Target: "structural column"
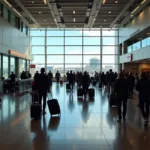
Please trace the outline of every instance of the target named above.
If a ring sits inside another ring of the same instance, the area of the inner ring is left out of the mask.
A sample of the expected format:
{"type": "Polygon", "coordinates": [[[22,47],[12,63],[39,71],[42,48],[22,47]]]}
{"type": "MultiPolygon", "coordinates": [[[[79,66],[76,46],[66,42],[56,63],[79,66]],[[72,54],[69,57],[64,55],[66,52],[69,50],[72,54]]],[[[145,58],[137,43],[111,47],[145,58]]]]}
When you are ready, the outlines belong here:
{"type": "Polygon", "coordinates": [[[45,28],[45,68],[47,72],[47,28],[45,28]]]}
{"type": "Polygon", "coordinates": [[[103,49],[102,51],[103,47],[102,45],[103,45],[102,31],[102,28],[100,28],[100,70],[102,73],[102,61],[103,57],[102,59],[103,49]]]}

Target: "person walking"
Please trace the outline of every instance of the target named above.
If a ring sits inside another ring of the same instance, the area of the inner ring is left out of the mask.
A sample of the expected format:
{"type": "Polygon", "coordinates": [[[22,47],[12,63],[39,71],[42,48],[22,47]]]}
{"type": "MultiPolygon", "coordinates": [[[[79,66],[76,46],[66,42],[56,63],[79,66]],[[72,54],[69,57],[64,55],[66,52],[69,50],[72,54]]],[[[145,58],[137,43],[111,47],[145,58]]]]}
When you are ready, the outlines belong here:
{"type": "Polygon", "coordinates": [[[50,87],[52,87],[52,84],[53,74],[50,70],[48,74],[50,87]]]}
{"type": "Polygon", "coordinates": [[[46,102],[47,92],[49,92],[49,84],[48,75],[45,74],[45,68],[41,68],[41,75],[40,73],[37,80],[35,80],[35,85],[37,88],[37,90],[39,94],[39,102],[41,105],[42,101],[42,97],[43,99],[43,115],[47,114],[46,113],[45,109],[46,107],[46,102]]]}
{"type": "Polygon", "coordinates": [[[60,78],[60,73],[57,71],[55,75],[55,76],[57,83],[58,84],[59,84],[60,78]]]}
{"type": "Polygon", "coordinates": [[[90,77],[85,70],[83,77],[82,75],[82,84],[84,97],[86,100],[86,95],[87,95],[90,83],[90,77]]]}
{"type": "Polygon", "coordinates": [[[144,121],[144,126],[147,126],[149,122],[149,114],[150,98],[150,80],[149,80],[147,75],[144,71],[141,75],[141,77],[136,86],[136,89],[139,93],[139,104],[141,111],[144,121]]]}
{"type": "Polygon", "coordinates": [[[126,79],[124,74],[122,71],[119,75],[119,78],[116,80],[114,88],[114,93],[115,91],[118,105],[118,123],[121,123],[122,117],[122,110],[121,112],[122,102],[123,104],[123,118],[124,122],[126,119],[127,105],[128,95],[128,91],[129,89],[127,79],[126,79]]]}
{"type": "Polygon", "coordinates": [[[129,86],[129,96],[132,98],[134,86],[135,86],[135,78],[131,72],[127,78],[129,86]]]}

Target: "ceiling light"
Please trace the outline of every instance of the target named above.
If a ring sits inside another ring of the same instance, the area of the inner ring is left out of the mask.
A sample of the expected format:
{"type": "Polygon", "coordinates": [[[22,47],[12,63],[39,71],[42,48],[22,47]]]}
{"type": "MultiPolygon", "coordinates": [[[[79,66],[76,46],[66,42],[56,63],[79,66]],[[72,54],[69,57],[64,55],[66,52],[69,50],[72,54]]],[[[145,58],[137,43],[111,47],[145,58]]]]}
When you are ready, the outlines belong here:
{"type": "Polygon", "coordinates": [[[103,20],[106,22],[106,19],[103,20]]]}
{"type": "Polygon", "coordinates": [[[31,2],[34,3],[34,1],[31,2]]]}
{"type": "Polygon", "coordinates": [[[149,35],[150,35],[150,33],[146,33],[149,35]]]}
{"type": "Polygon", "coordinates": [[[76,13],[74,9],[73,12],[74,15],[76,13]]]}
{"type": "Polygon", "coordinates": [[[6,0],[3,1],[10,7],[12,7],[12,5],[6,0]]]}
{"type": "Polygon", "coordinates": [[[115,1],[115,3],[118,3],[118,1],[115,1]]]}
{"type": "Polygon", "coordinates": [[[143,0],[141,3],[142,6],[146,1],[147,0],[143,0]]]}
{"type": "Polygon", "coordinates": [[[13,9],[20,17],[21,15],[14,7],[13,9]]]}
{"type": "Polygon", "coordinates": [[[109,14],[111,14],[111,11],[109,11],[109,14]]]}
{"type": "Polygon", "coordinates": [[[49,25],[48,27],[50,27],[49,25]]]}
{"type": "Polygon", "coordinates": [[[36,28],[38,27],[34,24],[34,25],[36,28]]]}
{"type": "Polygon", "coordinates": [[[139,10],[139,6],[138,6],[130,13],[132,14],[137,11],[138,8],[139,10]]]}
{"type": "Polygon", "coordinates": [[[73,22],[76,22],[76,18],[73,18],[73,22]]]}
{"type": "Polygon", "coordinates": [[[54,18],[54,21],[57,22],[56,18],[54,18]]]}
{"type": "Polygon", "coordinates": [[[102,26],[99,27],[102,28],[102,26]]]}
{"type": "Polygon", "coordinates": [[[41,14],[41,12],[38,13],[41,14]]]}
{"type": "Polygon", "coordinates": [[[106,0],[103,0],[103,4],[107,3],[106,2],[106,0]]]}
{"type": "Polygon", "coordinates": [[[46,21],[46,19],[43,20],[46,21]]]}
{"type": "Polygon", "coordinates": [[[42,1],[46,4],[47,4],[47,1],[45,0],[42,1]]]}

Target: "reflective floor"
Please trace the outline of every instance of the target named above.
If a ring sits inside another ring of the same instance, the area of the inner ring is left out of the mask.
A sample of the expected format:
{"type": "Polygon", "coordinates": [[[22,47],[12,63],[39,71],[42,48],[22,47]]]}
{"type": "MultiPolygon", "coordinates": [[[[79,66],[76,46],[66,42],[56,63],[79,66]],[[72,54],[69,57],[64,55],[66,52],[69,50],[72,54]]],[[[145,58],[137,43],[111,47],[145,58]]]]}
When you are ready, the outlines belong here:
{"type": "Polygon", "coordinates": [[[101,92],[97,87],[95,90],[96,95],[94,100],[90,100],[84,101],[81,99],[77,99],[76,92],[71,95],[65,91],[65,85],[59,87],[54,84],[52,89],[53,93],[53,97],[58,99],[61,109],[61,117],[59,118],[57,117],[51,118],[47,107],[47,114],[39,120],[30,120],[30,109],[31,99],[30,95],[26,95],[21,97],[17,97],[12,94],[3,96],[3,100],[0,106],[0,150],[150,150],[150,132],[149,128],[145,129],[143,125],[143,121],[138,107],[137,106],[137,101],[134,99],[128,101],[128,109],[127,122],[120,125],[117,122],[117,108],[109,108],[108,103],[107,92],[103,90],[101,92]]]}

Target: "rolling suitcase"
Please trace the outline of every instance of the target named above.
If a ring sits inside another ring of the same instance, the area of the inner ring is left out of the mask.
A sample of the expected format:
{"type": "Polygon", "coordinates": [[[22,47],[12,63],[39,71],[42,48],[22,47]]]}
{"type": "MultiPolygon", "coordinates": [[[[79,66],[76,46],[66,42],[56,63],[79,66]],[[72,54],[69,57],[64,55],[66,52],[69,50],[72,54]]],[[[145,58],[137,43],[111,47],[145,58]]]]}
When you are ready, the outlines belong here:
{"type": "Polygon", "coordinates": [[[94,98],[95,96],[95,90],[92,88],[91,88],[88,90],[89,98],[94,98]]]}
{"type": "Polygon", "coordinates": [[[60,80],[60,84],[62,85],[63,84],[63,80],[60,80]]]}
{"type": "MultiPolygon", "coordinates": [[[[33,99],[30,109],[30,114],[31,118],[37,119],[40,118],[41,114],[41,109],[42,111],[41,107],[41,104],[39,102],[39,97],[38,95],[38,100],[35,100],[35,95],[37,95],[37,91],[36,93],[32,93],[33,95],[33,99]]],[[[36,98],[37,98],[37,97],[36,96],[36,98]]]]}
{"type": "Polygon", "coordinates": [[[60,112],[60,107],[57,99],[51,99],[47,101],[47,103],[51,116],[54,115],[58,115],[56,114],[60,115],[61,111],[60,112]]]}
{"type": "Polygon", "coordinates": [[[66,83],[66,90],[70,90],[70,84],[68,83],[66,83]]]}
{"type": "Polygon", "coordinates": [[[110,93],[109,102],[110,107],[114,106],[117,107],[117,97],[115,93],[112,93],[111,95],[110,93]]]}
{"type": "Polygon", "coordinates": [[[78,88],[77,91],[77,95],[78,97],[82,97],[83,95],[83,89],[82,88],[78,88]]]}

